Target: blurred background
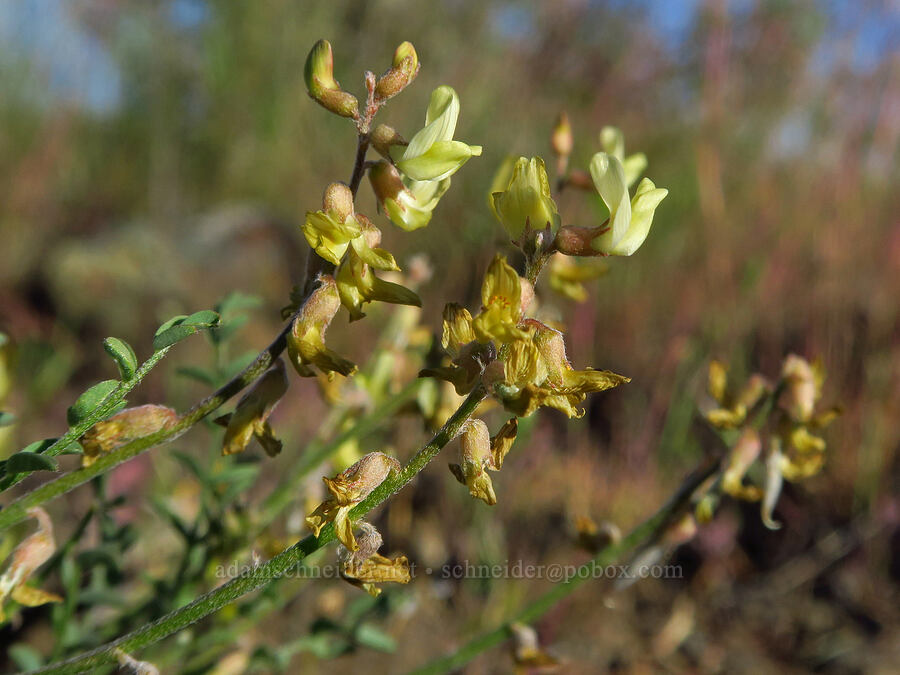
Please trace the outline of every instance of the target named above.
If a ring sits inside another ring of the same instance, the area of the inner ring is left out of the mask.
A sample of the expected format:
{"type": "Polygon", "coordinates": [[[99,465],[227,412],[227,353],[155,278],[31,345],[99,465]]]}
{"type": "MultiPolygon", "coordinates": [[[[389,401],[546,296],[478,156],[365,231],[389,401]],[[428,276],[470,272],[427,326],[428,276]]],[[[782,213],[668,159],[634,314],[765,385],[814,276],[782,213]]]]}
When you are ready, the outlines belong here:
{"type": "MultiPolygon", "coordinates": [[[[420,127],[430,91],[441,83],[455,87],[463,104],[456,138],[485,147],[455,178],[428,228],[408,234],[376,218],[401,266],[422,255],[434,272],[420,287],[424,333],[436,333],[445,301],[476,305],[483,271],[497,250],[513,254],[486,203],[491,177],[506,154],[546,156],[555,115],[567,110],[575,132],[574,165],[585,169],[604,124],[622,128],[628,152],[645,151],[654,183],[669,189],[646,244],[631,258],[614,260],[580,305],[538,288],[543,308],[565,324],[574,366],[608,368],[634,378],[628,386],[590,397],[582,421],[542,412],[494,480],[500,504],[491,509],[471,499],[438,461],[375,517],[389,551],[403,551],[421,567],[461,561],[577,564],[588,558],[573,542],[579,515],[629,528],[654,511],[715,442],[695,419],[710,357],[727,362],[737,381],[756,371],[775,377],[788,352],[821,359],[828,373],[823,402],[843,405],[844,415],[828,430],[828,461],[822,474],[785,490],[776,512],[783,529],[766,531],[754,506],[728,502],[711,524],[673,554],[685,578],[642,582],[620,592],[592,582],[536,624],[542,640],[574,672],[893,672],[900,659],[900,191],[900,5],[894,0],[825,1],[745,0],[371,1],[233,3],[222,0],[24,0],[0,3],[0,329],[11,341],[1,349],[0,408],[15,412],[18,424],[0,429],[0,455],[65,430],[65,409],[90,383],[116,375],[100,344],[104,336],[121,336],[146,358],[156,326],[170,316],[213,306],[232,291],[258,297],[241,303],[248,319],[229,341],[227,365],[199,338],[182,343],[130,398],[131,403],[164,402],[182,411],[209,391],[216,378],[185,377],[185,366],[214,362],[219,376],[247,361],[276,334],[291,285],[303,277],[307,247],[298,227],[329,181],[349,179],[355,147],[354,129],[307,98],[301,72],[309,47],[321,36],[332,41],[338,81],[359,95],[365,68],[381,73],[401,40],[413,41],[423,66],[416,82],[378,116],[408,138],[420,127]]],[[[400,672],[445,652],[503,620],[550,581],[417,579],[372,601],[339,580],[287,581],[252,607],[235,606],[192,630],[191,640],[174,638],[142,654],[168,672],[267,672],[278,664],[292,672],[400,672]]],[[[204,503],[201,473],[221,469],[216,435],[198,430],[49,505],[60,542],[78,532],[73,552],[95,550],[127,525],[133,539],[106,562],[83,555],[49,575],[48,587],[92,586],[63,618],[54,607],[35,608],[0,631],[12,668],[79,651],[181,604],[212,586],[207,569],[192,573],[189,553],[200,547],[205,566],[237,555],[234,541],[212,553],[196,542],[185,544],[163,514],[194,518],[204,503]],[[194,476],[183,469],[172,448],[203,464],[194,476]],[[109,517],[76,530],[90,509],[109,517]]],[[[294,380],[273,421],[286,445],[276,460],[241,459],[258,472],[208,524],[209,538],[255,507],[302,455],[325,410],[316,382],[294,380]]],[[[328,335],[334,348],[363,364],[398,309],[386,305],[352,326],[339,317],[328,335]]],[[[252,545],[267,556],[296,540],[306,499],[332,465],[315,469],[295,501],[252,545]]],[[[361,450],[388,449],[407,459],[429,436],[419,420],[404,417],[360,443],[361,450]]],[[[565,224],[594,224],[597,203],[571,190],[559,201],[565,224]]],[[[480,656],[466,673],[511,671],[510,655],[500,648],[480,656]]],[[[375,218],[374,198],[364,182],[358,209],[375,218]]],[[[398,387],[415,378],[412,368],[397,368],[398,387]]]]}

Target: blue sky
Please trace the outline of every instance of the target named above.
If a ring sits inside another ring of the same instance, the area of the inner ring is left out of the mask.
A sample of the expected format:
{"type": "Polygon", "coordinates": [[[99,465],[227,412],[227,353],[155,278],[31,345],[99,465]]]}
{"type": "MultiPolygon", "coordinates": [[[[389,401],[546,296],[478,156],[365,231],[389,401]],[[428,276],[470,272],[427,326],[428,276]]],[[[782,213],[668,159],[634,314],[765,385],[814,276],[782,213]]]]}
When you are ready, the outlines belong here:
{"type": "MultiPolygon", "coordinates": [[[[79,26],[66,7],[66,0],[17,0],[0,2],[0,56],[5,62],[12,58],[29,65],[34,94],[49,101],[60,100],[77,104],[97,112],[114,109],[120,97],[121,89],[120,75],[115,62],[101,45],[79,26]]],[[[861,2],[846,0],[825,0],[829,21],[826,38],[818,51],[816,68],[826,73],[837,59],[838,36],[855,34],[853,49],[854,66],[862,70],[870,69],[889,51],[900,53],[900,2],[875,3],[874,8],[860,11],[861,2]]],[[[608,0],[612,4],[642,12],[661,37],[668,48],[675,51],[687,36],[703,0],[608,0]]],[[[528,3],[510,2],[496,11],[493,18],[498,33],[508,38],[525,37],[534,30],[528,3]]],[[[181,28],[194,28],[206,21],[208,10],[204,0],[175,0],[171,6],[171,20],[181,28]]],[[[754,0],[727,0],[729,11],[737,13],[748,11],[755,5],[754,0]]]]}

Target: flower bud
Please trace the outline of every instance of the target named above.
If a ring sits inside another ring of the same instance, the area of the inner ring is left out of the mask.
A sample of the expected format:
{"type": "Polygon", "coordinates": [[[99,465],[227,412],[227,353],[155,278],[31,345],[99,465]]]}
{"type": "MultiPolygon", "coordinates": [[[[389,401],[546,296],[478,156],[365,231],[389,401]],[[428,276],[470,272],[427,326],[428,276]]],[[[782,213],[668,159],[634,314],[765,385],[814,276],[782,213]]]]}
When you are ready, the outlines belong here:
{"type": "Polygon", "coordinates": [[[605,224],[598,227],[564,226],[559,229],[554,240],[554,248],[559,252],[568,256],[603,256],[608,255],[593,248],[592,244],[593,240],[602,234],[609,228],[605,224]]]}
{"type": "Polygon", "coordinates": [[[553,235],[559,227],[560,221],[557,207],[551,196],[549,181],[543,161],[539,156],[529,159],[520,157],[514,166],[512,176],[505,190],[492,194],[495,211],[500,221],[512,239],[517,240],[528,230],[536,231],[549,227],[553,235]]]}
{"type": "Polygon", "coordinates": [[[321,105],[330,111],[341,116],[353,118],[358,117],[358,101],[353,95],[342,90],[333,75],[333,55],[332,48],[329,42],[323,39],[318,41],[309,52],[304,69],[304,79],[309,95],[321,105]]]}
{"type": "Polygon", "coordinates": [[[390,151],[393,146],[407,146],[408,142],[403,139],[395,129],[385,124],[379,124],[371,133],[369,137],[371,146],[385,159],[391,159],[390,151]]]}
{"type": "Polygon", "coordinates": [[[573,147],[573,140],[572,129],[566,112],[561,112],[558,117],[553,129],[551,137],[551,146],[554,154],[560,157],[567,157],[571,154],[573,147]]]}
{"type": "Polygon", "coordinates": [[[348,218],[352,217],[354,213],[354,197],[352,192],[346,184],[342,183],[332,183],[326,189],[323,196],[323,210],[331,213],[342,223],[346,222],[348,218]]]}
{"type": "Polygon", "coordinates": [[[386,209],[386,204],[389,200],[396,201],[401,193],[405,191],[401,176],[399,172],[394,165],[386,161],[379,161],[370,168],[368,172],[369,179],[377,200],[383,209],[386,209]]]}
{"type": "Polygon", "coordinates": [[[158,432],[171,426],[177,421],[178,414],[172,409],[161,405],[148,404],[123,410],[106,420],[99,422],[92,427],[81,437],[80,442],[84,450],[82,465],[86,467],[94,463],[101,454],[107,453],[120,446],[142,437],[158,432]]]}
{"type": "Polygon", "coordinates": [[[397,47],[393,59],[392,66],[378,81],[375,87],[375,97],[378,102],[383,102],[398,94],[410,84],[417,75],[419,68],[417,54],[412,44],[408,40],[397,47]]]}

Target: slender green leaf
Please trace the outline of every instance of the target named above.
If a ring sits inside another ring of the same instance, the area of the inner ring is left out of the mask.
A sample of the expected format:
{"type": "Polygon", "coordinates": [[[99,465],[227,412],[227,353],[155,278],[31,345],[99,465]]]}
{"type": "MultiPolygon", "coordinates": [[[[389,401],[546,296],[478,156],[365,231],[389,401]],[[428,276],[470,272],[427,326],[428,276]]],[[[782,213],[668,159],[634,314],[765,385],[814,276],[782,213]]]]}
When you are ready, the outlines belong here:
{"type": "Polygon", "coordinates": [[[116,389],[119,385],[118,380],[106,380],[94,385],[82,394],[77,400],[74,405],[69,408],[67,414],[67,418],[69,426],[75,426],[96,409],[104,399],[116,389]]]}
{"type": "Polygon", "coordinates": [[[219,315],[211,310],[203,310],[188,316],[180,316],[174,317],[160,326],[155,335],[153,345],[155,352],[168,347],[202,330],[218,325],[219,315]]]}
{"type": "Polygon", "coordinates": [[[115,361],[118,367],[123,380],[128,381],[134,377],[139,365],[137,357],[131,346],[126,342],[118,338],[113,337],[109,337],[104,340],[103,345],[104,349],[115,361]]]}
{"type": "Polygon", "coordinates": [[[22,451],[11,455],[6,461],[5,466],[7,473],[12,474],[41,470],[56,471],[58,467],[55,461],[49,457],[35,453],[22,451]]]}
{"type": "Polygon", "coordinates": [[[209,327],[217,325],[219,322],[219,316],[214,310],[202,310],[189,315],[182,323],[182,325],[191,326],[209,327]]]}

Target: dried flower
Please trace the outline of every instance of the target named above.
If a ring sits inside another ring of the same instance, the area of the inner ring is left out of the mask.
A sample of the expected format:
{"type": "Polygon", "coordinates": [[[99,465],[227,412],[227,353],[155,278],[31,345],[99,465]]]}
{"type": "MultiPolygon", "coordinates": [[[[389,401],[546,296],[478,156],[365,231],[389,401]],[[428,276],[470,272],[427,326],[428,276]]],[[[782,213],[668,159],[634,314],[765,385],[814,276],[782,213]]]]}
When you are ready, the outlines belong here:
{"type": "Polygon", "coordinates": [[[3,608],[6,598],[11,596],[13,600],[24,606],[33,607],[52,602],[62,602],[62,598],[55,594],[25,585],[35,571],[52,557],[56,549],[54,540],[52,523],[48,514],[43,509],[36,507],[28,510],[28,515],[38,521],[38,529],[19,544],[12,553],[11,562],[5,573],[0,578],[0,622],[6,621],[3,608]]]}
{"type": "Polygon", "coordinates": [[[331,378],[337,373],[346,376],[353,374],[357,368],[352,362],[342,357],[325,346],[325,334],[331,322],[341,305],[341,300],[336,282],[331,276],[320,275],[318,279],[319,285],[306,301],[293,323],[287,338],[287,345],[289,357],[297,372],[304,377],[314,377],[316,372],[310,367],[314,365],[331,378]]]}
{"type": "Polygon", "coordinates": [[[283,444],[275,436],[268,422],[269,417],[287,390],[288,383],[283,360],[279,358],[254,384],[240,399],[233,413],[218,418],[216,422],[227,427],[223,442],[223,456],[244,451],[254,436],[268,455],[273,457],[280,453],[283,444]]]}
{"type": "Polygon", "coordinates": [[[132,441],[168,428],[177,421],[178,415],[173,409],[160,405],[148,404],[123,410],[106,420],[97,423],[81,437],[80,442],[84,450],[82,465],[86,467],[91,465],[103,454],[132,441]]]}
{"type": "Polygon", "coordinates": [[[329,522],[334,522],[337,538],[352,552],[358,549],[349,515],[350,509],[364,499],[393,472],[399,472],[401,468],[397,460],[381,452],[371,452],[333,478],[322,478],[331,496],[317,507],[306,519],[306,524],[318,538],[321,529],[329,522]]]}
{"type": "Polygon", "coordinates": [[[481,419],[470,419],[464,427],[460,437],[460,464],[450,464],[449,468],[459,482],[467,486],[471,495],[490,505],[496,505],[496,497],[490,477],[486,470],[499,471],[504,459],[514,443],[518,427],[516,418],[512,418],[505,423],[494,437],[490,437],[486,424],[481,419]]]}
{"type": "Polygon", "coordinates": [[[408,560],[404,555],[392,559],[376,553],[382,544],[382,537],[375,527],[365,522],[359,522],[360,534],[357,538],[358,550],[348,553],[340,574],[344,579],[375,597],[379,596],[382,590],[374,584],[383,583],[393,583],[408,584],[411,578],[408,560]]]}

